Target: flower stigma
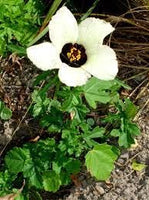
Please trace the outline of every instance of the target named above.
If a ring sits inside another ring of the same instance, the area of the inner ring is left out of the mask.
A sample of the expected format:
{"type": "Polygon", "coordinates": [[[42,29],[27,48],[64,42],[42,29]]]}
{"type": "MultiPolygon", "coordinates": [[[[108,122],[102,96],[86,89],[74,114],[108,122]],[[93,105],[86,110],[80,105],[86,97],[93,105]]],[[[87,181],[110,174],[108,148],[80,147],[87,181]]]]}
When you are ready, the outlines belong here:
{"type": "Polygon", "coordinates": [[[73,67],[77,68],[84,64],[87,60],[87,56],[85,50],[85,49],[82,45],[75,43],[76,44],[68,43],[64,45],[61,52],[60,57],[62,61],[63,62],[67,64],[71,67],[73,67]]]}

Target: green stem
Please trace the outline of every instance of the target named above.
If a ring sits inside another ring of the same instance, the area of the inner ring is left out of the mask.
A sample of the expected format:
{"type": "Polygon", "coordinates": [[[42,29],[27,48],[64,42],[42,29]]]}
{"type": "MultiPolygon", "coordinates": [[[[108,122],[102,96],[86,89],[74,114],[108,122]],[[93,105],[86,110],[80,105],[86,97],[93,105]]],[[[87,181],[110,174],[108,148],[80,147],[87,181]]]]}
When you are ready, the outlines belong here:
{"type": "Polygon", "coordinates": [[[100,0],[95,0],[91,8],[89,8],[89,10],[84,14],[83,15],[79,21],[80,22],[86,19],[93,11],[95,7],[96,7],[100,0]]]}
{"type": "Polygon", "coordinates": [[[48,31],[48,27],[49,26],[45,27],[45,29],[41,32],[29,43],[28,44],[27,46],[29,46],[27,47],[31,46],[44,36],[48,31]]]}
{"type": "Polygon", "coordinates": [[[55,0],[52,5],[51,8],[50,8],[48,13],[42,25],[42,27],[45,27],[48,23],[51,18],[56,11],[62,1],[63,0],[55,0]]]}

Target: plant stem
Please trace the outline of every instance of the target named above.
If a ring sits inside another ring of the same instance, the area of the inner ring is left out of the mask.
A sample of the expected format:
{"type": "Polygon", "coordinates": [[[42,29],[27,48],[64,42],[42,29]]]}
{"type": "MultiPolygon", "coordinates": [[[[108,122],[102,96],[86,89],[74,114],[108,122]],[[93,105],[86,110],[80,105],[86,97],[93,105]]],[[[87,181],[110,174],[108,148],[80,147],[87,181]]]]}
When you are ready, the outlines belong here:
{"type": "Polygon", "coordinates": [[[49,26],[45,27],[45,29],[40,33],[29,43],[28,44],[27,46],[29,46],[27,47],[31,46],[44,36],[48,31],[48,27],[49,26]]]}
{"type": "Polygon", "coordinates": [[[80,22],[87,18],[93,11],[95,7],[96,7],[100,0],[95,0],[91,8],[89,8],[89,10],[85,13],[83,15],[79,21],[80,22]]]}
{"type": "Polygon", "coordinates": [[[49,21],[53,15],[56,11],[62,1],[63,0],[55,0],[52,5],[51,8],[50,8],[48,13],[42,25],[41,30],[42,30],[46,27],[49,22],[49,21]]]}

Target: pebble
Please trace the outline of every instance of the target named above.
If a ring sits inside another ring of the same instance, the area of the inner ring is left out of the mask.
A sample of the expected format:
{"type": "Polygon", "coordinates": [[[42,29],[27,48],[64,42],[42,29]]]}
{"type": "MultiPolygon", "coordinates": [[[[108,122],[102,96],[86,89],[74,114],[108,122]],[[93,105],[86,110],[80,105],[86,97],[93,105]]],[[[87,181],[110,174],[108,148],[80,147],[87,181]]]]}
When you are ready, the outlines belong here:
{"type": "Polygon", "coordinates": [[[95,188],[101,196],[102,195],[105,193],[105,190],[102,188],[104,187],[102,187],[97,184],[96,184],[95,188]]]}
{"type": "Polygon", "coordinates": [[[129,159],[129,153],[127,152],[123,154],[120,156],[120,158],[125,159],[129,159]]]}
{"type": "Polygon", "coordinates": [[[22,84],[20,80],[17,80],[15,84],[17,86],[21,86],[22,84]]]}
{"type": "Polygon", "coordinates": [[[120,164],[124,164],[126,162],[124,160],[120,158],[119,160],[118,158],[118,163],[120,164]]]}

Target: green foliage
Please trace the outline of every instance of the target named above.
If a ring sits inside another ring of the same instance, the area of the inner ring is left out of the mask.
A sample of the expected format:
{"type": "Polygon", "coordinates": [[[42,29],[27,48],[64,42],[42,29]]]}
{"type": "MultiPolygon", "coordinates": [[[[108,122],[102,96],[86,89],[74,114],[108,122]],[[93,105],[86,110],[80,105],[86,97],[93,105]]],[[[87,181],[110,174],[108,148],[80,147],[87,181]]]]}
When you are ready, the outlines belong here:
{"type": "Polygon", "coordinates": [[[103,121],[113,124],[115,124],[116,130],[115,128],[110,132],[111,136],[116,137],[118,137],[118,142],[119,146],[123,146],[123,147],[127,148],[131,146],[131,144],[134,144],[134,137],[139,135],[140,133],[139,127],[134,123],[132,121],[137,111],[137,109],[135,105],[128,99],[124,99],[126,100],[124,102],[120,100],[119,101],[116,105],[117,113],[115,114],[109,114],[105,120],[103,121]]]}
{"type": "Polygon", "coordinates": [[[41,0],[30,0],[26,1],[22,0],[7,0],[3,1],[0,1],[0,35],[1,39],[0,44],[0,55],[4,55],[8,53],[10,50],[10,52],[15,51],[22,53],[22,52],[25,53],[25,48],[20,48],[22,47],[26,47],[27,43],[36,35],[38,28],[41,23],[41,18],[40,18],[44,8],[43,4],[41,0]]]}
{"type": "Polygon", "coordinates": [[[85,161],[88,171],[90,171],[91,175],[95,177],[96,177],[97,180],[104,180],[108,179],[114,167],[114,162],[117,158],[118,155],[112,150],[112,146],[106,144],[103,144],[95,146],[92,150],[87,153],[86,157],[86,161],[85,161]]]}
{"type": "Polygon", "coordinates": [[[59,188],[61,184],[61,181],[60,176],[53,171],[46,171],[45,173],[44,171],[43,178],[43,184],[45,191],[49,191],[52,192],[50,191],[56,192],[59,188]]]}
{"type": "Polygon", "coordinates": [[[22,172],[22,170],[25,164],[25,160],[27,159],[28,152],[27,152],[23,149],[18,148],[14,148],[14,149],[9,152],[9,153],[5,158],[6,165],[8,166],[9,171],[10,171],[15,174],[16,172],[16,174],[20,172],[22,172]]]}
{"type": "Polygon", "coordinates": [[[1,100],[0,102],[0,118],[4,120],[7,120],[11,118],[12,114],[11,110],[7,107],[5,105],[1,100]]]}
{"type": "Polygon", "coordinates": [[[123,82],[115,80],[110,81],[106,81],[100,80],[94,77],[92,78],[91,78],[83,88],[84,94],[87,101],[90,106],[95,109],[97,106],[97,102],[99,102],[105,104],[111,101],[115,102],[116,101],[119,99],[119,93],[118,95],[117,91],[122,85],[125,89],[125,87],[128,87],[123,84],[123,82]]]}
{"type": "MultiPolygon", "coordinates": [[[[3,192],[6,186],[7,189],[7,181],[11,181],[7,178],[9,178],[10,174],[14,177],[13,182],[17,176],[21,173],[24,175],[21,177],[26,179],[28,189],[31,189],[35,187],[38,189],[43,189],[47,191],[53,192],[57,191],[62,184],[67,185],[70,181],[70,175],[73,174],[78,173],[80,169],[80,161],[75,159],[73,157],[68,156],[67,151],[63,152],[61,151],[61,147],[57,144],[54,139],[48,139],[42,140],[34,144],[29,143],[25,145],[21,148],[14,148],[10,151],[8,153],[5,158],[6,167],[8,171],[1,174],[1,180],[0,178],[2,190],[3,192]],[[6,176],[6,180],[2,177],[6,176]]],[[[12,186],[9,186],[11,192],[13,190],[12,186]]]]}
{"type": "Polygon", "coordinates": [[[133,170],[137,171],[141,171],[147,167],[147,165],[140,163],[136,162],[136,160],[133,160],[132,165],[131,166],[133,170]]]}
{"type": "Polygon", "coordinates": [[[15,147],[6,154],[4,169],[0,175],[2,184],[1,189],[4,192],[1,194],[7,194],[17,189],[14,186],[14,182],[21,182],[25,179],[26,184],[22,194],[16,198],[20,199],[41,199],[39,194],[41,190],[52,192],[56,192],[62,185],[68,185],[71,181],[71,175],[79,173],[81,168],[85,164],[89,172],[98,180],[104,180],[108,179],[114,167],[114,163],[119,154],[119,150],[122,147],[129,147],[134,141],[134,137],[140,133],[136,124],[132,121],[137,111],[136,107],[129,99],[121,100],[119,97],[118,90],[122,87],[129,90],[129,87],[119,80],[107,81],[102,81],[95,78],[90,79],[85,86],[73,88],[65,86],[61,86],[57,76],[48,71],[47,71],[37,77],[34,85],[38,88],[38,86],[44,79],[44,83],[41,89],[37,89],[36,88],[32,94],[32,98],[33,102],[30,111],[35,119],[39,121],[40,125],[47,130],[47,139],[39,141],[35,143],[28,143],[21,147],[15,147]],[[107,108],[104,111],[104,118],[100,119],[100,114],[98,110],[98,106],[107,108]],[[4,179],[4,175],[9,178],[4,179]],[[113,112],[109,112],[109,106],[111,111],[113,112]],[[112,141],[113,146],[110,146],[112,141]],[[114,136],[117,140],[113,139],[114,136]],[[12,178],[9,180],[10,175],[12,178]]]}
{"type": "Polygon", "coordinates": [[[91,147],[98,144],[95,140],[95,139],[99,139],[104,137],[104,134],[106,130],[104,129],[106,128],[101,127],[99,128],[98,126],[93,129],[91,130],[86,129],[88,130],[84,130],[84,134],[83,137],[87,144],[91,147]]]}
{"type": "Polygon", "coordinates": [[[15,180],[16,176],[17,175],[13,175],[10,173],[8,172],[10,171],[6,170],[3,172],[1,170],[0,175],[0,196],[3,196],[7,194],[11,193],[11,187],[10,187],[13,181],[15,180]]]}
{"type": "MultiPolygon", "coordinates": [[[[29,195],[28,194],[24,194],[20,193],[19,195],[19,192],[16,198],[15,196],[15,200],[29,200],[29,195]]],[[[36,200],[41,200],[41,198],[39,199],[36,198],[36,200]]]]}

